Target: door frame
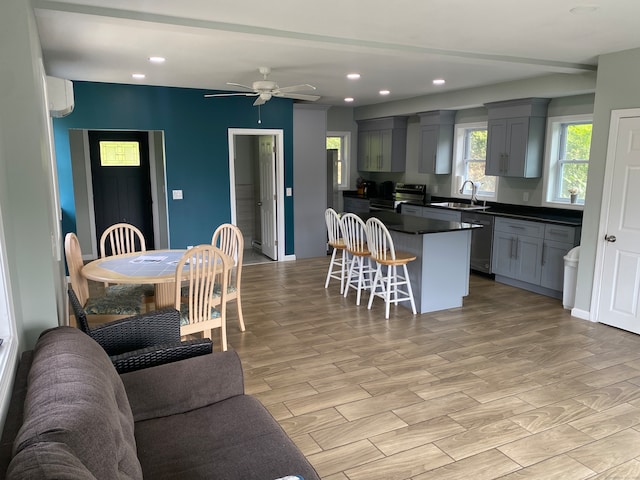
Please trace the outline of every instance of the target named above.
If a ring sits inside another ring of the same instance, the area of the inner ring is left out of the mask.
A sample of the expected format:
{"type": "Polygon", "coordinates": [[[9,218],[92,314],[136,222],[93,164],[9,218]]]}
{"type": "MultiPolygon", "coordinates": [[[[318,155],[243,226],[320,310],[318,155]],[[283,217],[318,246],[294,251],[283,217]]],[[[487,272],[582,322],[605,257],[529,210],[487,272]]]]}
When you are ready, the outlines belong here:
{"type": "MultiPolygon", "coordinates": [[[[86,186],[88,206],[89,226],[91,238],[91,252],[83,252],[83,260],[92,260],[98,258],[99,254],[98,251],[93,188],[92,181],[92,175],[89,140],[88,135],[89,130],[96,131],[129,131],[126,129],[82,129],[82,133],[84,153],[84,163],[86,175],[86,186]]],[[[149,155],[149,179],[151,183],[152,219],[154,239],[157,249],[161,245],[160,226],[160,207],[158,199],[158,189],[156,183],[158,168],[155,161],[157,153],[155,149],[153,134],[158,131],[148,130],[141,130],[148,135],[149,155]]],[[[164,189],[166,190],[166,170],[163,160],[162,176],[164,189]]],[[[167,235],[169,232],[169,221],[166,203],[164,206],[164,214],[166,218],[167,228],[167,235]]]]}
{"type": "Polygon", "coordinates": [[[602,285],[604,265],[605,247],[604,237],[607,231],[607,227],[609,219],[609,215],[611,196],[614,186],[612,185],[615,166],[615,157],[617,149],[617,139],[620,121],[624,118],[636,117],[640,117],[640,108],[633,108],[631,109],[615,109],[611,111],[608,142],[605,160],[605,169],[601,205],[601,209],[596,246],[596,253],[595,264],[589,320],[593,322],[599,322],[598,315],[602,285]]]}
{"type": "Polygon", "coordinates": [[[228,135],[230,194],[231,224],[237,225],[236,199],[235,178],[235,136],[274,136],[276,148],[275,157],[276,172],[275,174],[276,182],[276,223],[277,261],[281,261],[285,260],[285,235],[284,212],[284,129],[256,129],[228,128],[228,135]]]}

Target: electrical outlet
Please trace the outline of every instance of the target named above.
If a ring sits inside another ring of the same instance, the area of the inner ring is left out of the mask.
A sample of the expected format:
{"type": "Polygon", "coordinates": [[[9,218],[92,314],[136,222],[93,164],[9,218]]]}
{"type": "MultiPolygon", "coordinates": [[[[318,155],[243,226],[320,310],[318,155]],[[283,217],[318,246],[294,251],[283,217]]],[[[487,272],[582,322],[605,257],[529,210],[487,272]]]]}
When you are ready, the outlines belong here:
{"type": "Polygon", "coordinates": [[[181,190],[173,190],[172,192],[172,196],[173,200],[182,200],[183,198],[183,191],[181,190]]]}
{"type": "Polygon", "coordinates": [[[524,202],[528,202],[529,200],[529,192],[524,192],[523,195],[523,200],[524,202]]]}

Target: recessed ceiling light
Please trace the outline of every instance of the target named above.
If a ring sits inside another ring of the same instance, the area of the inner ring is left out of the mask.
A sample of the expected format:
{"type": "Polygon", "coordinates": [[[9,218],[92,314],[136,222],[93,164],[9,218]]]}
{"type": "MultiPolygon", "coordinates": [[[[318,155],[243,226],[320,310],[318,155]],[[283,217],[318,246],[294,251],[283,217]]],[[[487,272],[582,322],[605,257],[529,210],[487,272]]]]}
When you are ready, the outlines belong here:
{"type": "Polygon", "coordinates": [[[432,83],[435,85],[443,85],[445,84],[445,80],[443,79],[434,79],[432,83]]]}
{"type": "Polygon", "coordinates": [[[348,79],[352,79],[353,80],[358,79],[362,76],[358,73],[349,73],[347,76],[348,79]]]}
{"type": "Polygon", "coordinates": [[[343,100],[346,102],[353,102],[354,100],[354,98],[350,97],[348,97],[343,100]]]}
{"type": "Polygon", "coordinates": [[[576,15],[589,14],[594,12],[598,10],[599,6],[585,5],[581,5],[570,9],[569,12],[576,15]]]}
{"type": "Polygon", "coordinates": [[[135,79],[143,79],[147,76],[145,74],[139,73],[135,73],[131,76],[135,79]]]}
{"type": "Polygon", "coordinates": [[[385,95],[389,95],[390,93],[390,91],[388,90],[381,90],[380,89],[379,94],[384,96],[385,95]]]}
{"type": "Polygon", "coordinates": [[[159,56],[152,56],[148,58],[149,61],[153,63],[164,63],[166,60],[166,58],[159,56]]]}

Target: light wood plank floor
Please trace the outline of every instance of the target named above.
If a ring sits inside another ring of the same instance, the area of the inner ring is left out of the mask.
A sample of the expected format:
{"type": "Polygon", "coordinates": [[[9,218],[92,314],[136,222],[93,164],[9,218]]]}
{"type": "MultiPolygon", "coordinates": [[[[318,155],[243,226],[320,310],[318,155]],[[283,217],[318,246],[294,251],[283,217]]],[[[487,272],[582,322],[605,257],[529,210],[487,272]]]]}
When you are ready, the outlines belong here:
{"type": "Polygon", "coordinates": [[[392,308],[390,319],[385,321],[383,303],[377,298],[372,309],[356,306],[353,292],[344,300],[335,280],[324,290],[328,257],[307,260],[246,266],[243,270],[242,295],[247,332],[239,332],[234,307],[229,308],[228,331],[230,346],[240,354],[245,372],[246,391],[260,399],[310,460],[324,480],[531,479],[640,479],[640,336],[571,317],[559,301],[503,285],[475,275],[462,308],[415,316],[402,307],[392,308]]]}

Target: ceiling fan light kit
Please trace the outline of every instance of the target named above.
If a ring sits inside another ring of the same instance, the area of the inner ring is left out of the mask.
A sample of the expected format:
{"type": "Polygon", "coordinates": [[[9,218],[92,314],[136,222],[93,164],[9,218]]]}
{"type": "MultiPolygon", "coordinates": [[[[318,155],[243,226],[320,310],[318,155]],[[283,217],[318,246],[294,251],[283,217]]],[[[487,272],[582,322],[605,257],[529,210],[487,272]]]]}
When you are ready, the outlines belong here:
{"type": "Polygon", "coordinates": [[[231,82],[227,82],[228,85],[251,91],[244,93],[240,92],[236,93],[204,94],[204,98],[236,96],[252,96],[257,97],[253,105],[258,106],[262,105],[269,101],[272,97],[277,97],[308,101],[317,101],[321,96],[307,94],[295,93],[300,91],[317,89],[313,85],[307,84],[294,85],[280,88],[275,81],[266,79],[271,72],[270,67],[259,67],[259,73],[263,75],[263,79],[253,82],[251,86],[231,82]]]}

